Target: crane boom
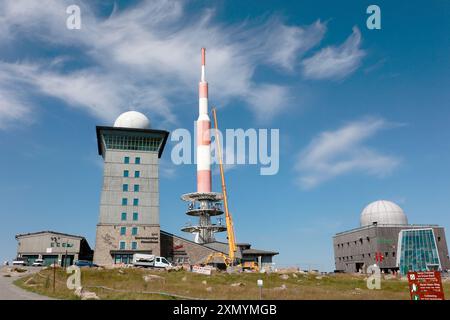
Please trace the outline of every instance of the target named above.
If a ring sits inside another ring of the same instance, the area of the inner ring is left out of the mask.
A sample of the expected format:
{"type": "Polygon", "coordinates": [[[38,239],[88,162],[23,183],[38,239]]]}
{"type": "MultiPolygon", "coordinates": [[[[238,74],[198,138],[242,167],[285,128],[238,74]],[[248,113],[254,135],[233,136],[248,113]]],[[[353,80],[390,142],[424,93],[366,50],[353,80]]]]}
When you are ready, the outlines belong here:
{"type": "Polygon", "coordinates": [[[234,230],[232,218],[230,213],[228,209],[228,205],[227,192],[224,173],[222,158],[222,153],[220,139],[218,132],[218,125],[216,113],[216,109],[214,107],[212,110],[213,114],[215,129],[215,136],[216,144],[218,152],[219,164],[221,179],[222,189],[224,200],[224,205],[226,222],[228,239],[229,251],[229,257],[232,263],[234,263],[235,259],[236,246],[234,230]]]}

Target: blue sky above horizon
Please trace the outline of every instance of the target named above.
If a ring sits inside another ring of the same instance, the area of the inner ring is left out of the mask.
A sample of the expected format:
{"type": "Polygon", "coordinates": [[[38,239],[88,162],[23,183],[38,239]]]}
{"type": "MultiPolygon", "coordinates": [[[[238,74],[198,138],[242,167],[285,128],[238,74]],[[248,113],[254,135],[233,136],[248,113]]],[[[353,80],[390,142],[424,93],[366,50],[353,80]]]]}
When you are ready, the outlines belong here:
{"type": "MultiPolygon", "coordinates": [[[[43,1],[0,1],[0,145],[1,151],[0,260],[13,259],[16,248],[15,234],[44,230],[52,230],[83,235],[94,245],[102,176],[102,159],[97,153],[95,125],[111,125],[120,113],[132,109],[145,113],[151,120],[153,128],[171,131],[177,128],[192,129],[198,107],[197,93],[200,47],[207,47],[207,78],[209,82],[210,105],[217,105],[221,128],[276,128],[280,130],[280,172],[273,176],[260,176],[258,166],[239,165],[226,172],[237,241],[251,243],[256,247],[280,251],[275,261],[281,265],[311,266],[324,270],[333,270],[332,236],[337,232],[357,227],[360,213],[366,204],[379,199],[393,200],[404,209],[411,223],[431,223],[450,228],[450,130],[448,123],[450,116],[450,3],[442,1],[246,1],[43,1]],[[66,6],[77,3],[81,8],[82,30],[66,30],[66,6]],[[381,7],[382,30],[368,30],[366,9],[372,3],[381,7]]],[[[169,155],[174,144],[169,142],[161,160],[160,183],[160,222],[163,230],[182,235],[179,230],[188,219],[180,195],[195,190],[195,165],[173,166],[169,155]]],[[[215,191],[221,188],[216,175],[213,179],[215,191]]]]}

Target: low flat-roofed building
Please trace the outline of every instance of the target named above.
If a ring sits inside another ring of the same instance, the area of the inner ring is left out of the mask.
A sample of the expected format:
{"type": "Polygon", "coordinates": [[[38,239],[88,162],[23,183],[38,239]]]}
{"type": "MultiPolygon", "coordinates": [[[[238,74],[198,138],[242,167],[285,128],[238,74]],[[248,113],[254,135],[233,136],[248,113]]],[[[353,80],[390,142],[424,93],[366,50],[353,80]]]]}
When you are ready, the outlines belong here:
{"type": "Polygon", "coordinates": [[[91,261],[93,257],[93,252],[87,241],[84,237],[75,235],[51,231],[42,231],[16,235],[15,237],[18,242],[17,257],[25,258],[30,266],[36,259],[44,259],[44,265],[50,265],[55,262],[64,266],[72,265],[74,261],[81,260],[87,260],[91,261]]]}
{"type": "MultiPolygon", "coordinates": [[[[228,244],[224,242],[216,241],[204,244],[200,244],[164,231],[161,231],[161,255],[165,257],[170,261],[176,264],[181,264],[185,263],[190,264],[201,264],[207,259],[209,255],[216,253],[222,253],[228,256],[228,244]]],[[[254,249],[252,249],[250,244],[237,244],[236,258],[244,262],[253,262],[257,263],[261,262],[261,267],[267,269],[273,268],[273,257],[279,253],[277,252],[254,249]]]]}

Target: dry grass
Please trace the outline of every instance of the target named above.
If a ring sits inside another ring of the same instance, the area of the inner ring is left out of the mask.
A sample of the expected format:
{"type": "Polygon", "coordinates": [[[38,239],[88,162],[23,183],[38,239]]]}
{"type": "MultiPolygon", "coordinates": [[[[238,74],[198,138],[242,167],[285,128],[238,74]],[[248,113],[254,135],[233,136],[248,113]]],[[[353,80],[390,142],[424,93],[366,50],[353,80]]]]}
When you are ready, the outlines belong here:
{"type": "MultiPolygon", "coordinates": [[[[285,300],[290,299],[301,299],[316,300],[320,299],[341,300],[359,299],[364,300],[386,299],[393,300],[409,299],[408,286],[407,281],[393,280],[382,280],[381,290],[371,290],[367,289],[364,277],[351,275],[339,274],[320,277],[310,274],[297,274],[297,278],[289,274],[289,279],[283,280],[279,274],[259,274],[247,273],[230,275],[223,273],[217,273],[211,276],[202,275],[183,271],[175,272],[158,271],[139,269],[124,269],[102,270],[82,268],[82,286],[88,290],[96,292],[101,299],[180,299],[178,297],[155,294],[144,294],[143,291],[152,292],[162,292],[176,295],[202,299],[259,299],[259,289],[256,285],[257,279],[264,279],[263,299],[285,300]],[[150,274],[161,276],[165,279],[145,282],[142,277],[150,274]],[[96,286],[102,286],[128,292],[111,291],[99,288],[91,288],[96,286]],[[232,287],[231,284],[241,282],[242,286],[232,287]],[[286,289],[280,289],[281,285],[286,285],[286,289]]],[[[55,292],[53,292],[53,271],[46,269],[37,274],[20,279],[15,282],[18,286],[34,292],[61,299],[77,299],[73,292],[67,289],[66,282],[68,275],[61,269],[57,270],[55,292]]],[[[450,285],[445,283],[445,295],[450,298],[450,285]]]]}

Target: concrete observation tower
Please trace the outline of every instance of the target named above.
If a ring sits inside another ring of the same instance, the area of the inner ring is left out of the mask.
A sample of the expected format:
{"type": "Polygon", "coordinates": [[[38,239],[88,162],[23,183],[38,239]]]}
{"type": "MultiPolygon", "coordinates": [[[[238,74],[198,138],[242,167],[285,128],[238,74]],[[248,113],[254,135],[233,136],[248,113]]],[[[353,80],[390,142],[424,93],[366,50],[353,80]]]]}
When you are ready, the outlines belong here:
{"type": "Polygon", "coordinates": [[[199,114],[197,122],[197,139],[196,143],[197,153],[197,192],[182,195],[181,199],[189,203],[186,214],[190,216],[198,217],[198,224],[185,226],[180,230],[193,234],[195,243],[209,243],[215,241],[215,233],[226,231],[226,226],[221,223],[213,223],[211,217],[217,217],[223,214],[222,205],[223,197],[221,193],[212,192],[211,179],[211,133],[210,135],[211,123],[208,114],[208,84],[205,79],[205,48],[201,49],[201,79],[199,83],[199,114]]]}

